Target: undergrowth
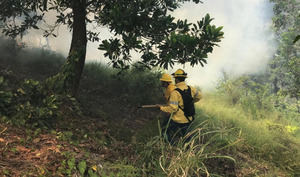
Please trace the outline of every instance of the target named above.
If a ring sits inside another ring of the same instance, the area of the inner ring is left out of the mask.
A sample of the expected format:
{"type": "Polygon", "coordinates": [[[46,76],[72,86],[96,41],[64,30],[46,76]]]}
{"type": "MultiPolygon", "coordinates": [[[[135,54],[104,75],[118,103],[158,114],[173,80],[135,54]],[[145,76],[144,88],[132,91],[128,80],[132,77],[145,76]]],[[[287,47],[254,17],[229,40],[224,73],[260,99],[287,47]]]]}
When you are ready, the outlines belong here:
{"type": "Polygon", "coordinates": [[[83,73],[78,97],[58,94],[45,89],[43,80],[58,71],[64,60],[61,56],[46,50],[30,49],[24,50],[11,41],[10,43],[0,43],[0,51],[13,51],[13,53],[3,53],[0,58],[1,62],[0,73],[0,136],[1,157],[0,162],[1,175],[8,176],[15,174],[33,176],[85,176],[89,177],[100,176],[151,176],[155,177],[166,176],[170,177],[195,176],[295,176],[300,175],[299,123],[297,118],[299,114],[289,111],[282,106],[278,109],[273,107],[273,98],[264,87],[260,86],[263,90],[257,94],[249,93],[247,97],[241,97],[242,93],[238,88],[228,87],[231,95],[224,97],[224,95],[207,96],[197,104],[197,115],[189,133],[173,145],[165,141],[157,123],[163,116],[159,114],[158,110],[139,110],[138,106],[144,104],[155,104],[164,102],[159,81],[161,70],[148,70],[136,64],[129,70],[121,72],[99,63],[86,63],[83,73]],[[29,171],[18,171],[15,164],[18,164],[29,171]],[[32,165],[22,166],[30,161],[32,165]],[[40,164],[35,163],[37,159],[40,164]]]}
{"type": "Polygon", "coordinates": [[[280,122],[277,118],[272,116],[280,114],[280,113],[273,112],[269,117],[262,119],[251,119],[248,112],[244,111],[242,107],[237,106],[231,106],[225,103],[227,101],[222,101],[221,97],[208,96],[199,104],[200,108],[198,112],[201,116],[199,117],[201,121],[209,121],[212,129],[222,128],[220,129],[235,128],[239,131],[233,131],[225,136],[230,139],[240,136],[243,141],[235,146],[236,151],[242,152],[248,154],[253,158],[259,160],[264,160],[270,162],[279,168],[291,174],[298,175],[300,174],[300,164],[298,159],[300,159],[300,140],[298,136],[299,130],[291,131],[285,121],[280,122]]]}

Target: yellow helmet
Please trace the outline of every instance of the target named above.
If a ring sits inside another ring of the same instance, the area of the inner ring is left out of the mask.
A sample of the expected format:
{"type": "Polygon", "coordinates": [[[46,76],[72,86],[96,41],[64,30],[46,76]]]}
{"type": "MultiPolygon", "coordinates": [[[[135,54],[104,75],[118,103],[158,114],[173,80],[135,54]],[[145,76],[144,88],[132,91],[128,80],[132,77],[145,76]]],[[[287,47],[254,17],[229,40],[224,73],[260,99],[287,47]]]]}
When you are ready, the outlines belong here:
{"type": "Polygon", "coordinates": [[[171,82],[172,82],[172,79],[170,75],[166,73],[164,73],[160,79],[160,81],[171,82]]]}
{"type": "Polygon", "coordinates": [[[177,78],[175,77],[185,77],[186,78],[187,77],[187,73],[183,72],[185,71],[181,69],[179,69],[174,73],[173,74],[172,73],[173,77],[177,78]]]}

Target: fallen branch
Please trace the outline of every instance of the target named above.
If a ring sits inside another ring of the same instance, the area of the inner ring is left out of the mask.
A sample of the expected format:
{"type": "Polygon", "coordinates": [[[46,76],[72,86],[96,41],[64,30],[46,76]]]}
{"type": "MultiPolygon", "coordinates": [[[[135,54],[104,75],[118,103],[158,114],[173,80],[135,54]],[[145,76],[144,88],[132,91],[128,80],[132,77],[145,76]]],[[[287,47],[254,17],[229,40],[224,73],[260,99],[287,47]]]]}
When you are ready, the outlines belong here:
{"type": "Polygon", "coordinates": [[[7,127],[5,127],[4,130],[3,129],[0,133],[1,134],[7,130],[7,127]]]}

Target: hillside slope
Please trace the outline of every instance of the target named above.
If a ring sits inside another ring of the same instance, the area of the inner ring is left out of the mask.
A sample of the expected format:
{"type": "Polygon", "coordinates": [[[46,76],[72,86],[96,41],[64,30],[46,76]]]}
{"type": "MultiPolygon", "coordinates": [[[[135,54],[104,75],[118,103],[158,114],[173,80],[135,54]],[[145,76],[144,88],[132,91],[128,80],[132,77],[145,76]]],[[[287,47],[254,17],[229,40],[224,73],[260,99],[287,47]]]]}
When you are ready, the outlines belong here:
{"type": "MultiPolygon", "coordinates": [[[[84,172],[91,175],[97,172],[96,168],[107,165],[108,170],[107,174],[116,174],[126,166],[127,160],[133,163],[137,157],[131,143],[136,143],[158,133],[151,130],[159,115],[159,110],[152,110],[138,109],[138,105],[157,103],[163,99],[155,94],[160,88],[157,78],[158,74],[150,72],[145,72],[139,68],[117,75],[117,71],[105,67],[99,64],[86,64],[83,75],[80,90],[74,107],[72,102],[73,98],[64,101],[61,106],[62,113],[52,127],[36,127],[15,125],[16,121],[22,122],[23,118],[11,119],[3,114],[11,110],[1,110],[0,132],[0,147],[1,151],[0,168],[0,175],[13,176],[64,176],[73,173],[80,163],[85,164],[84,172]]],[[[28,91],[23,88],[24,80],[32,79],[40,82],[58,72],[64,61],[62,56],[47,50],[22,48],[13,41],[0,42],[0,55],[1,97],[10,92],[28,91]]],[[[129,175],[132,167],[129,165],[129,175]]]]}
{"type": "Polygon", "coordinates": [[[195,135],[189,143],[172,146],[160,139],[158,122],[166,116],[156,109],[139,109],[138,105],[163,103],[162,92],[158,81],[159,72],[144,70],[137,65],[132,69],[122,73],[98,63],[90,63],[86,64],[77,98],[65,96],[52,96],[60,101],[46,102],[31,102],[35,95],[28,86],[38,87],[44,79],[58,72],[64,61],[63,57],[53,52],[39,49],[21,49],[12,41],[0,44],[0,51],[4,53],[0,57],[0,95],[1,99],[0,128],[0,176],[7,176],[138,176],[171,176],[283,176],[299,176],[299,140],[282,129],[280,133],[276,133],[279,124],[271,124],[265,120],[251,120],[245,112],[237,107],[224,104],[219,100],[222,98],[205,97],[197,106],[197,116],[193,126],[195,135]],[[16,98],[20,114],[12,114],[14,107],[6,107],[4,100],[8,98],[16,98]],[[32,120],[33,115],[38,118],[32,120]],[[32,105],[27,105],[28,100],[32,105]],[[11,96],[16,93],[16,97],[11,96]]]}

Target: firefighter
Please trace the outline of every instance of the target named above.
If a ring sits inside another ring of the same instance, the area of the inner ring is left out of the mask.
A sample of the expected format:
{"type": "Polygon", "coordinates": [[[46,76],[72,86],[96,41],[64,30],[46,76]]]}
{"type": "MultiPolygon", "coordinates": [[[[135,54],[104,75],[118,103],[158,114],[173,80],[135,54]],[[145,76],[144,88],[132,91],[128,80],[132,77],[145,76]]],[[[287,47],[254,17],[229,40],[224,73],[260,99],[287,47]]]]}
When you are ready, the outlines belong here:
{"type": "Polygon", "coordinates": [[[177,138],[182,137],[187,133],[188,128],[194,119],[195,111],[194,103],[199,101],[201,98],[201,94],[198,90],[191,86],[189,86],[184,82],[187,77],[187,73],[182,69],[178,69],[175,73],[172,74],[175,79],[175,83],[176,89],[173,90],[170,95],[169,100],[167,105],[157,105],[161,111],[165,112],[171,115],[168,126],[166,132],[167,138],[169,142],[173,143],[177,138]]]}
{"type": "Polygon", "coordinates": [[[172,82],[173,82],[171,76],[171,75],[164,73],[160,79],[162,87],[165,88],[164,95],[164,96],[166,100],[167,101],[168,101],[171,93],[176,87],[175,86],[172,82]]]}

